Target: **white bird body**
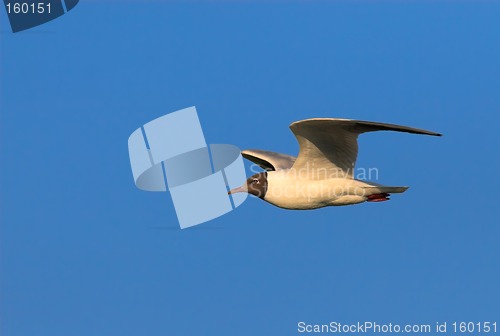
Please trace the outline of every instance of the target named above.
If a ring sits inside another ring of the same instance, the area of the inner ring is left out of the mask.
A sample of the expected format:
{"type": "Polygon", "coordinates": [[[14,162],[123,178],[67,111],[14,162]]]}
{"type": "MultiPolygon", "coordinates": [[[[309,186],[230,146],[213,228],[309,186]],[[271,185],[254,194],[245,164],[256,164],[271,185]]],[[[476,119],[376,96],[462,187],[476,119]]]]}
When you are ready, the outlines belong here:
{"type": "Polygon", "coordinates": [[[290,128],[296,137],[300,147],[299,153],[297,157],[284,154],[260,150],[246,150],[242,152],[242,156],[268,171],[251,176],[245,184],[238,188],[233,189],[228,193],[248,192],[278,207],[289,209],[313,209],[329,206],[337,206],[355,204],[365,202],[379,202],[389,200],[390,193],[402,193],[409,188],[402,186],[394,187],[381,185],[377,183],[356,180],[353,175],[358,149],[357,139],[360,134],[376,131],[394,131],[437,136],[441,134],[421,129],[398,125],[355,120],[328,118],[314,118],[291,123],[290,128]]]}
{"type": "Polygon", "coordinates": [[[398,193],[403,192],[409,187],[389,187],[354,179],[341,178],[315,179],[299,178],[300,174],[292,169],[267,172],[267,179],[268,187],[265,195],[264,200],[276,206],[283,208],[300,210],[321,208],[327,206],[337,206],[361,203],[367,201],[369,196],[378,194],[389,193],[398,193]]]}

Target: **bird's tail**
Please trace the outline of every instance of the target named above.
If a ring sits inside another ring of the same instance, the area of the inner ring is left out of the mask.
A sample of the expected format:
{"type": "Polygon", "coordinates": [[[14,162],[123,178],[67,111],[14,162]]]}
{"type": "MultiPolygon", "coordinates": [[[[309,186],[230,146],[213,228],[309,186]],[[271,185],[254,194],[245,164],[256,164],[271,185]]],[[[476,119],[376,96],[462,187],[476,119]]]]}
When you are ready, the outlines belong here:
{"type": "Polygon", "coordinates": [[[402,193],[406,191],[409,187],[407,186],[386,186],[375,182],[369,181],[371,182],[366,182],[362,188],[365,189],[366,194],[385,193],[402,193]]]}
{"type": "Polygon", "coordinates": [[[409,187],[405,186],[379,186],[374,188],[380,191],[378,192],[385,193],[389,193],[387,194],[396,193],[402,193],[406,191],[409,187]]]}

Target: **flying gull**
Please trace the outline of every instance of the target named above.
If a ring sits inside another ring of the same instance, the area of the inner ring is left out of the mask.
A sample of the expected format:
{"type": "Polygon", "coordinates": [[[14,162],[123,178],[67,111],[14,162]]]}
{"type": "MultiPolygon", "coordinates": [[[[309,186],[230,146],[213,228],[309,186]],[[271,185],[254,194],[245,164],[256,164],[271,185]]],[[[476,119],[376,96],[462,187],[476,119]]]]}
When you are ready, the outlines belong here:
{"type": "Polygon", "coordinates": [[[266,171],[254,175],[247,179],[246,183],[240,187],[230,190],[229,194],[240,192],[246,192],[262,199],[276,206],[287,209],[313,209],[329,206],[338,206],[356,204],[364,202],[375,202],[388,201],[391,193],[402,193],[409,188],[405,186],[386,186],[379,184],[355,179],[353,173],[358,151],[357,137],[363,133],[377,131],[394,131],[437,136],[441,134],[421,129],[391,124],[354,120],[331,118],[315,118],[293,122],[289,127],[296,137],[300,147],[298,157],[268,151],[252,149],[242,151],[243,157],[257,164],[266,171]]]}

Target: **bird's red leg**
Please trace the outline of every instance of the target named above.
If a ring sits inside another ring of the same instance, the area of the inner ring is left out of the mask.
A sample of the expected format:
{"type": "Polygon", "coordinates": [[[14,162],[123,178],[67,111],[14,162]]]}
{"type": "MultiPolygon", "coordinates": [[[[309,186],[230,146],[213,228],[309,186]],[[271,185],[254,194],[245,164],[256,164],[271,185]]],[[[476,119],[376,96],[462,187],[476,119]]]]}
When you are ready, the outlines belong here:
{"type": "Polygon", "coordinates": [[[381,193],[379,194],[374,194],[367,197],[367,202],[380,202],[389,200],[389,198],[390,194],[386,193],[381,193]]]}

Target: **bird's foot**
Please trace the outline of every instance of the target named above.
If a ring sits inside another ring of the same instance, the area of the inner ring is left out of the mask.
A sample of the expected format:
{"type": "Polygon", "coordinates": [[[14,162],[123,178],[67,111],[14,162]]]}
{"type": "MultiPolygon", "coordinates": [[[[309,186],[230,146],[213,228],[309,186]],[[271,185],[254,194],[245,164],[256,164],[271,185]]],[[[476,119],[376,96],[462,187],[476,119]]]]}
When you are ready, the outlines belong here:
{"type": "Polygon", "coordinates": [[[367,197],[367,202],[379,202],[391,200],[389,198],[390,194],[386,193],[381,193],[379,194],[374,194],[367,197]]]}

